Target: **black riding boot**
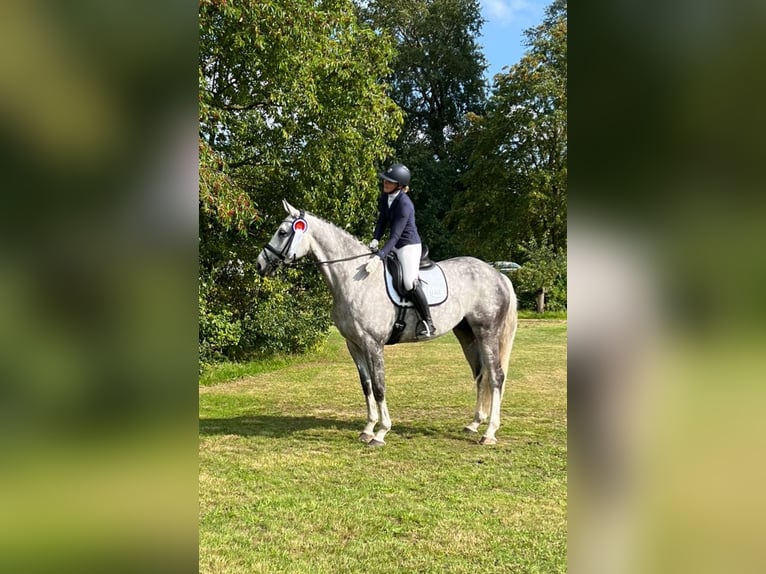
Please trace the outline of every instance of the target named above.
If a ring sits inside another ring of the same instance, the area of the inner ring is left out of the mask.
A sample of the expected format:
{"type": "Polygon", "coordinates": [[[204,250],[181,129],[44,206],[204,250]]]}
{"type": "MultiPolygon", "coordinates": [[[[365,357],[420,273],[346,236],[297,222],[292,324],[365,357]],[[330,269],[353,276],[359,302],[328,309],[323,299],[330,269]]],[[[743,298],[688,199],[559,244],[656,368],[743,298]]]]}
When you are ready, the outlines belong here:
{"type": "Polygon", "coordinates": [[[416,331],[416,335],[418,339],[424,339],[434,336],[435,330],[431,317],[430,310],[427,300],[419,281],[416,281],[413,289],[408,292],[408,297],[413,303],[417,312],[421,319],[418,323],[416,331]]]}

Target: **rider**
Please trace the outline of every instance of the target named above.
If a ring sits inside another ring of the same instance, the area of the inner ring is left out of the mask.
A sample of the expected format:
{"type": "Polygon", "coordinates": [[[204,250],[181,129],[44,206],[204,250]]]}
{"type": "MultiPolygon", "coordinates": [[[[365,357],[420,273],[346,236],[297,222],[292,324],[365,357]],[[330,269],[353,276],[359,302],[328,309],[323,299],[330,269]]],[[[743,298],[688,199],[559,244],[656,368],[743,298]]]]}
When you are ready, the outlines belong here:
{"type": "Polygon", "coordinates": [[[394,251],[402,265],[403,282],[408,297],[413,303],[420,317],[417,327],[416,334],[418,339],[433,337],[435,331],[426,297],[422,289],[418,276],[422,247],[415,221],[415,211],[413,203],[407,195],[409,190],[410,170],[402,164],[396,163],[378,175],[383,181],[383,193],[379,196],[378,207],[379,214],[374,230],[373,239],[368,246],[375,251],[387,226],[390,227],[390,236],[388,241],[366,265],[366,269],[369,274],[377,265],[379,261],[384,261],[389,252],[394,251]]]}

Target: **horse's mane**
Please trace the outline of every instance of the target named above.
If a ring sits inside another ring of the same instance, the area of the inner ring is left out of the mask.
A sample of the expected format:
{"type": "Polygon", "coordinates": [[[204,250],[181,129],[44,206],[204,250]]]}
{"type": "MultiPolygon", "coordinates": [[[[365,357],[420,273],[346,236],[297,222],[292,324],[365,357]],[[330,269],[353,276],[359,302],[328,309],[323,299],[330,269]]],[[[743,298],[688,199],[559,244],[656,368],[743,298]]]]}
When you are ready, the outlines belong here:
{"type": "Polygon", "coordinates": [[[306,212],[306,214],[311,216],[317,220],[321,223],[326,225],[330,227],[339,234],[344,242],[347,242],[357,244],[364,246],[364,243],[358,238],[352,234],[336,225],[335,224],[324,219],[311,212],[306,212]]]}

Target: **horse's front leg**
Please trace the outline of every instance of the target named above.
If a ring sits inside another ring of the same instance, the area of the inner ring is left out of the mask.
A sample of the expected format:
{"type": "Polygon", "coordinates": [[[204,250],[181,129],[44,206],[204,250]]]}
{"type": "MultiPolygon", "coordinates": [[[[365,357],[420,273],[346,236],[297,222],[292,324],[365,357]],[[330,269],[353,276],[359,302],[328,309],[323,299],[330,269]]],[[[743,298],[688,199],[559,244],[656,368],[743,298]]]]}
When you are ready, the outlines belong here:
{"type": "Polygon", "coordinates": [[[368,443],[374,439],[374,428],[379,419],[377,404],[373,398],[371,377],[370,377],[365,354],[360,347],[348,340],[347,339],[346,343],[350,353],[357,367],[358,372],[363,393],[364,394],[367,408],[367,422],[363,430],[359,436],[359,440],[363,442],[368,443]]]}
{"type": "Polygon", "coordinates": [[[362,386],[365,396],[367,411],[367,422],[362,432],[359,436],[359,440],[368,444],[375,438],[374,433],[374,428],[379,420],[378,409],[372,394],[372,387],[369,378],[366,382],[362,380],[362,386]]]}
{"type": "Polygon", "coordinates": [[[385,443],[385,436],[390,430],[392,425],[385,398],[385,378],[383,352],[383,348],[379,346],[367,348],[367,363],[371,378],[372,392],[379,414],[379,419],[380,425],[372,440],[368,444],[371,446],[383,446],[385,443]]]}
{"type": "Polygon", "coordinates": [[[368,444],[375,439],[374,429],[379,420],[378,407],[372,392],[372,385],[369,376],[362,374],[360,369],[360,376],[362,388],[365,398],[367,410],[367,422],[363,430],[359,436],[359,440],[368,444]]]}
{"type": "Polygon", "coordinates": [[[392,426],[385,398],[385,383],[383,353],[383,348],[379,346],[370,344],[363,347],[357,343],[347,340],[347,346],[355,362],[359,373],[361,386],[365,397],[367,408],[367,423],[359,437],[360,440],[372,446],[381,446],[385,444],[385,436],[392,426]],[[377,432],[373,429],[380,422],[377,432]]]}

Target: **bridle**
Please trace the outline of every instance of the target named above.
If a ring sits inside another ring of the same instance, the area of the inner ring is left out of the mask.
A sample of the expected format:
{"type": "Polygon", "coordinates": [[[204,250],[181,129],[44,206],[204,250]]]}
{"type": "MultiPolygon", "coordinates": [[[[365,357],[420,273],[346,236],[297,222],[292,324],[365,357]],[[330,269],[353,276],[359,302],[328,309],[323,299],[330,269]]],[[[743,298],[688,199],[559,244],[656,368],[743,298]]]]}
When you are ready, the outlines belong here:
{"type": "MultiPolygon", "coordinates": [[[[292,221],[290,235],[281,250],[278,250],[272,246],[270,242],[265,245],[263,251],[268,264],[275,269],[280,263],[288,266],[295,263],[295,253],[292,254],[292,259],[290,259],[290,252],[293,244],[299,242],[308,228],[308,223],[305,218],[305,211],[301,210],[298,217],[292,221]]],[[[305,262],[310,265],[319,265],[337,263],[357,259],[364,257],[368,257],[373,254],[369,252],[363,254],[339,259],[322,261],[305,262]]]]}
{"type": "MultiPolygon", "coordinates": [[[[297,235],[299,232],[301,239],[303,234],[308,228],[308,224],[305,218],[305,212],[301,210],[299,216],[292,221],[290,235],[281,250],[278,250],[272,246],[270,241],[264,247],[264,254],[266,259],[270,266],[275,267],[280,263],[287,265],[290,250],[294,243],[297,235]],[[273,257],[269,255],[271,253],[273,257]]],[[[293,254],[293,263],[295,260],[295,254],[293,254]]]]}

